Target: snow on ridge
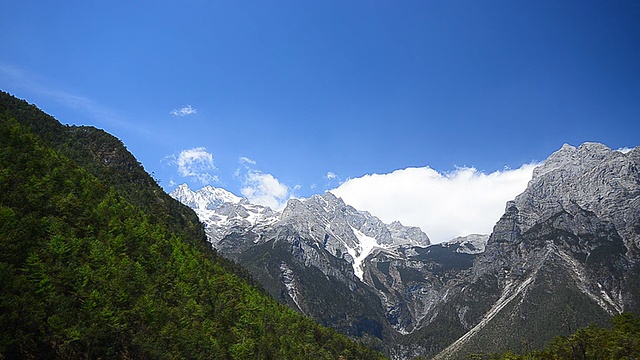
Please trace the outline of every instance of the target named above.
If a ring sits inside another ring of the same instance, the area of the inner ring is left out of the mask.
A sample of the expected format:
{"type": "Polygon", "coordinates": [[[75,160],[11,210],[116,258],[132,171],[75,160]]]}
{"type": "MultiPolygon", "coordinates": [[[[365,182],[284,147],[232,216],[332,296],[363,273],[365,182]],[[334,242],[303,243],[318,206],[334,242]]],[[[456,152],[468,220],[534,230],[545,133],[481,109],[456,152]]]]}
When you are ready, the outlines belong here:
{"type": "Polygon", "coordinates": [[[458,247],[455,251],[458,253],[473,254],[479,254],[484,252],[487,242],[489,238],[489,234],[470,234],[470,235],[458,237],[446,242],[440,243],[441,246],[445,246],[458,245],[458,247]]]}
{"type": "Polygon", "coordinates": [[[355,248],[346,247],[349,253],[353,259],[353,264],[354,274],[363,282],[363,274],[364,272],[363,267],[363,263],[366,258],[371,252],[376,247],[380,248],[381,247],[375,238],[366,235],[354,227],[350,226],[354,234],[359,242],[358,249],[359,247],[359,255],[355,248]]]}

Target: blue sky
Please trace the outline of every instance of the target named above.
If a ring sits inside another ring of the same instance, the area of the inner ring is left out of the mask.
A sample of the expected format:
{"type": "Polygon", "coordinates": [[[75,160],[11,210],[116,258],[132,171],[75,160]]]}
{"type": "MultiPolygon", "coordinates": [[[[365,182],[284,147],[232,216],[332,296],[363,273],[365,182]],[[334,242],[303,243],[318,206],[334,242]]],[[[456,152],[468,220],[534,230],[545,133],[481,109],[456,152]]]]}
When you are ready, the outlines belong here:
{"type": "Polygon", "coordinates": [[[601,142],[614,149],[640,145],[640,3],[636,1],[116,1],[5,1],[0,17],[0,88],[35,104],[64,123],[94,125],[119,137],[168,192],[185,181],[194,189],[209,183],[241,195],[262,196],[263,202],[278,207],[290,196],[304,197],[336,188],[348,180],[406,169],[432,169],[446,179],[473,167],[476,178],[542,161],[565,143],[601,142]]]}

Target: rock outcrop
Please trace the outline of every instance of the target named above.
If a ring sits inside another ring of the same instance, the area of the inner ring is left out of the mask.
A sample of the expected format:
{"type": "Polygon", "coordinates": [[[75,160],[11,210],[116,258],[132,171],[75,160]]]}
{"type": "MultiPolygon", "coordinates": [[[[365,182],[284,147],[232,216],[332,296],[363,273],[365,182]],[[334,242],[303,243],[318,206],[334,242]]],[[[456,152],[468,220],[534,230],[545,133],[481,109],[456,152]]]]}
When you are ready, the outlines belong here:
{"type": "MultiPolygon", "coordinates": [[[[397,223],[385,224],[373,215],[349,206],[331,193],[290,200],[281,214],[238,199],[218,203],[187,198],[206,225],[210,240],[223,254],[246,266],[271,294],[295,309],[350,335],[364,338],[394,358],[402,359],[416,357],[463,358],[470,352],[529,349],[541,346],[557,335],[568,335],[571,331],[594,322],[604,324],[611,315],[626,311],[640,311],[640,147],[624,153],[596,143],[586,143],[578,147],[565,145],[536,169],[525,191],[506,204],[504,216],[498,219],[491,235],[471,235],[433,246],[421,229],[397,223]]],[[[221,196],[221,192],[208,189],[209,196],[221,196]]]]}

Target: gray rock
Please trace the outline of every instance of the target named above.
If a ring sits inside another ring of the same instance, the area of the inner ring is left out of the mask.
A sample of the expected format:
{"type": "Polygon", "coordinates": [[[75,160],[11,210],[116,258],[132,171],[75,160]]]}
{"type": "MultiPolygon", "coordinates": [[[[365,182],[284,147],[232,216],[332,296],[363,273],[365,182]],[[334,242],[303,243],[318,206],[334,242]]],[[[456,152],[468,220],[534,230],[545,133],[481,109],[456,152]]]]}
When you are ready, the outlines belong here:
{"type": "Polygon", "coordinates": [[[577,148],[566,144],[535,170],[526,190],[507,204],[491,235],[470,235],[432,246],[422,229],[394,222],[387,225],[371,214],[355,209],[330,193],[290,201],[281,213],[227,196],[214,188],[195,193],[182,186],[172,195],[195,209],[206,227],[209,238],[218,250],[247,267],[270,293],[295,309],[353,336],[378,337],[386,354],[399,359],[440,354],[439,358],[463,358],[466,352],[491,352],[509,348],[517,350],[524,338],[529,346],[541,346],[553,337],[593,322],[604,324],[611,314],[640,309],[640,263],[640,147],[625,153],[612,150],[602,144],[586,143],[577,148]]]}

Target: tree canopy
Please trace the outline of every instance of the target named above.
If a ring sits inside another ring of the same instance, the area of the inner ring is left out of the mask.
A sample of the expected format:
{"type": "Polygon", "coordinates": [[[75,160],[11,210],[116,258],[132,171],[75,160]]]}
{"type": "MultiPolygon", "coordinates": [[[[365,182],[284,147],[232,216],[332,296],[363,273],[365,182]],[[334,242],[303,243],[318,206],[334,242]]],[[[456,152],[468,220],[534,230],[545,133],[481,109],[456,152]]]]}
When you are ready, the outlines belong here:
{"type": "Polygon", "coordinates": [[[593,325],[580,329],[568,337],[562,336],[557,336],[542,350],[537,350],[522,354],[517,354],[510,352],[495,354],[477,354],[469,355],[468,359],[481,360],[545,360],[552,359],[559,360],[570,359],[574,360],[607,359],[640,359],[640,318],[630,313],[624,313],[611,318],[612,328],[606,328],[593,325]]]}
{"type": "MultiPolygon", "coordinates": [[[[18,101],[18,105],[0,107],[0,289],[0,358],[203,358],[236,359],[381,358],[380,354],[359,345],[334,330],[322,327],[272,299],[250,283],[249,277],[216,254],[203,240],[202,231],[192,220],[191,213],[157,193],[157,185],[141,174],[127,174],[127,169],[105,168],[93,163],[87,155],[87,144],[77,146],[64,139],[56,139],[66,133],[48,119],[45,126],[37,123],[42,114],[30,105],[18,101]],[[16,119],[16,113],[29,121],[16,119]],[[75,152],[81,160],[68,155],[75,152]]],[[[123,151],[120,142],[104,147],[123,151]]],[[[104,145],[101,139],[94,139],[93,149],[104,145]]]]}

